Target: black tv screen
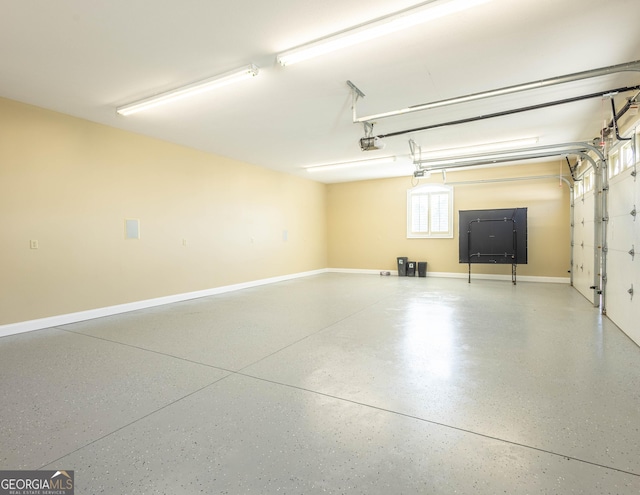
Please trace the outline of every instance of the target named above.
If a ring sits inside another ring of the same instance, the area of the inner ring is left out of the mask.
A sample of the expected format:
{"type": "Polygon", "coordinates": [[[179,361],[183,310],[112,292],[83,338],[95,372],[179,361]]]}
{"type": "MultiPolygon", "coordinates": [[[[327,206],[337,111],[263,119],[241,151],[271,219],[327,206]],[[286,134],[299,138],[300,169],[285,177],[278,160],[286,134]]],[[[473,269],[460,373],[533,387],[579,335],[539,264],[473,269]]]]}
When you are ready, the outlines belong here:
{"type": "Polygon", "coordinates": [[[459,263],[510,264],[527,264],[528,259],[527,248],[527,208],[512,208],[508,209],[474,210],[459,211],[459,263]]]}

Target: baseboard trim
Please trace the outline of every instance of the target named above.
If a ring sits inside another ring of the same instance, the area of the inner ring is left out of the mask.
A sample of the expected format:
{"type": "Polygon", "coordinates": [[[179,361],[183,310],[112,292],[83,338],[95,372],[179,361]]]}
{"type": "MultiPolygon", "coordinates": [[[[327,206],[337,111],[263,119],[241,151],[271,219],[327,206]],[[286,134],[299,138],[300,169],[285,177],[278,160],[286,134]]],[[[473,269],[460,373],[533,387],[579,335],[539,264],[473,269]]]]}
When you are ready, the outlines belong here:
{"type": "MultiPolygon", "coordinates": [[[[393,276],[397,276],[397,271],[392,270],[326,268],[322,269],[257,280],[186,293],[178,294],[78,312],[48,317],[15,323],[0,325],[0,338],[12,335],[108,316],[194,299],[216,295],[274,283],[326,273],[338,273],[378,275],[388,272],[393,276]]],[[[571,278],[555,277],[518,276],[516,280],[524,282],[552,283],[569,284],[571,278]]],[[[448,272],[427,272],[427,277],[467,279],[468,274],[448,272]]],[[[472,274],[472,279],[510,281],[511,277],[506,275],[472,274]]]]}
{"type": "Polygon", "coordinates": [[[99,308],[15,323],[0,325],[0,338],[21,333],[33,331],[113,315],[194,299],[265,285],[326,273],[327,269],[316,270],[257,280],[242,283],[185,293],[99,308]]]}
{"type": "MultiPolygon", "coordinates": [[[[517,275],[517,281],[526,282],[564,284],[570,284],[570,277],[554,277],[532,276],[517,275]]],[[[472,282],[474,279],[483,280],[510,281],[512,280],[511,275],[491,274],[476,274],[472,273],[471,278],[472,282]]],[[[468,279],[468,273],[432,272],[434,273],[427,273],[427,276],[446,278],[468,279]]]]}
{"type": "MultiPolygon", "coordinates": [[[[544,283],[570,284],[570,277],[553,277],[525,276],[517,275],[517,281],[527,282],[544,283]]],[[[327,272],[338,273],[367,274],[377,274],[389,272],[393,276],[398,276],[397,270],[348,269],[342,268],[328,268],[327,272]]],[[[468,279],[468,273],[444,272],[431,272],[427,271],[427,277],[442,278],[468,279]]],[[[472,273],[470,279],[484,280],[511,281],[511,275],[487,274],[476,274],[472,273]]]]}
{"type": "MultiPolygon", "coordinates": [[[[362,269],[355,269],[333,268],[328,268],[327,272],[332,273],[336,273],[359,274],[371,274],[380,275],[381,272],[389,272],[389,270],[384,270],[362,269]]],[[[397,275],[397,271],[390,271],[390,275],[397,275]]]]}

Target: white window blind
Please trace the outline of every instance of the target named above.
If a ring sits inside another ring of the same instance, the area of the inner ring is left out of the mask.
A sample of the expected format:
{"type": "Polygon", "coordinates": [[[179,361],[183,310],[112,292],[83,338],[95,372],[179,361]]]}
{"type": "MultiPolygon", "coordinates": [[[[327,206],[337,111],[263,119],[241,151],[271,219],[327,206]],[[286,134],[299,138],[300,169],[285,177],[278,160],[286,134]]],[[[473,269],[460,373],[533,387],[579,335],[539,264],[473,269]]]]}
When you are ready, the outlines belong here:
{"type": "Polygon", "coordinates": [[[434,233],[445,233],[449,231],[449,217],[448,219],[449,208],[448,201],[449,197],[449,193],[431,193],[431,214],[430,218],[431,222],[431,231],[434,233]]]}
{"type": "Polygon", "coordinates": [[[453,237],[453,189],[448,186],[438,186],[423,186],[409,190],[407,194],[407,237],[412,238],[447,237],[453,237]]]}
{"type": "Polygon", "coordinates": [[[428,217],[429,203],[429,194],[416,194],[411,196],[411,222],[412,224],[411,231],[417,233],[428,233],[429,227],[428,217]]]}

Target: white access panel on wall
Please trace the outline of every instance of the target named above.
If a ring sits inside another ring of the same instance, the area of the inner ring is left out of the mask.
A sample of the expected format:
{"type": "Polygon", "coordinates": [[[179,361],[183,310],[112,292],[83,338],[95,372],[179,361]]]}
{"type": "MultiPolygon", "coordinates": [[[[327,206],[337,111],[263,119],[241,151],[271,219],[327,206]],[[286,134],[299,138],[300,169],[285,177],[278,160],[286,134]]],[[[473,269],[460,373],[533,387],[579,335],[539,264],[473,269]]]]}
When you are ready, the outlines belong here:
{"type": "Polygon", "coordinates": [[[605,309],[608,317],[640,346],[640,326],[638,322],[640,315],[640,218],[633,213],[638,206],[638,198],[640,198],[640,183],[632,174],[633,168],[624,170],[610,180],[608,201],[609,207],[609,220],[607,228],[607,272],[605,309]]]}
{"type": "Polygon", "coordinates": [[[594,254],[595,250],[594,241],[595,230],[594,211],[595,202],[594,195],[594,191],[590,190],[579,195],[575,198],[574,205],[574,230],[573,263],[572,271],[573,275],[573,284],[576,289],[596,306],[596,296],[595,291],[590,287],[594,286],[595,274],[595,262],[594,254]]]}

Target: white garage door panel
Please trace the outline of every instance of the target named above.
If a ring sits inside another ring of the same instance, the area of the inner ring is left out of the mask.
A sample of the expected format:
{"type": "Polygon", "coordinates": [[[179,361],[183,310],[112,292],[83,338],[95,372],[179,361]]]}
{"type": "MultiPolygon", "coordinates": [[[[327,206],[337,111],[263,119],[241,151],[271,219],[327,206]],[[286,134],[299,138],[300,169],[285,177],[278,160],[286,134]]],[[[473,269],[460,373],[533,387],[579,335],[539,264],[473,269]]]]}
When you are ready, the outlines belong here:
{"type": "Polygon", "coordinates": [[[593,244],[593,236],[594,214],[594,210],[595,200],[593,192],[585,193],[584,200],[584,209],[583,213],[584,217],[584,221],[585,235],[592,237],[587,237],[593,244]],[[589,228],[591,230],[589,233],[589,228]]]}
{"type": "Polygon", "coordinates": [[[629,251],[637,238],[635,233],[634,224],[631,216],[627,215],[626,217],[610,217],[610,220],[607,226],[607,234],[608,240],[607,245],[610,250],[629,251]]]}
{"type": "Polygon", "coordinates": [[[593,193],[589,193],[585,195],[584,207],[585,205],[584,216],[584,243],[585,253],[591,252],[591,256],[589,257],[585,254],[585,260],[590,257],[591,261],[591,268],[593,268],[594,238],[595,231],[594,214],[594,206],[595,202],[593,193]]]}
{"type": "Polygon", "coordinates": [[[607,316],[631,338],[640,346],[640,326],[637,315],[640,315],[640,274],[638,268],[639,260],[631,261],[631,256],[626,253],[616,252],[610,252],[608,260],[607,295],[606,310],[607,316]],[[634,292],[632,297],[627,291],[633,286],[634,292]]]}
{"type": "Polygon", "coordinates": [[[636,202],[640,191],[640,185],[630,174],[629,169],[613,179],[610,183],[608,199],[608,208],[609,222],[607,228],[607,263],[606,310],[607,316],[640,346],[640,218],[629,213],[638,206],[636,202]],[[638,251],[638,255],[632,257],[628,252],[633,248],[638,251]],[[634,291],[633,296],[628,292],[632,286],[634,291]]]}
{"type": "Polygon", "coordinates": [[[634,206],[635,191],[635,183],[628,173],[626,177],[617,177],[611,180],[608,198],[608,208],[610,216],[622,216],[629,215],[634,206]]]}
{"type": "Polygon", "coordinates": [[[573,269],[574,281],[574,286],[581,292],[580,286],[584,284],[587,277],[586,273],[584,270],[584,260],[583,249],[577,246],[574,256],[574,265],[573,269]]]}
{"type": "Polygon", "coordinates": [[[594,214],[594,194],[591,192],[584,195],[584,202],[580,197],[575,201],[574,212],[574,264],[573,270],[574,280],[574,287],[585,297],[595,305],[595,297],[594,290],[589,288],[594,285],[594,222],[593,218],[594,214]]]}
{"type": "Polygon", "coordinates": [[[576,246],[575,249],[573,275],[574,275],[574,287],[586,298],[593,303],[594,301],[594,291],[590,287],[594,285],[594,281],[591,266],[593,265],[592,256],[590,252],[585,253],[585,250],[579,246],[576,246]]]}

